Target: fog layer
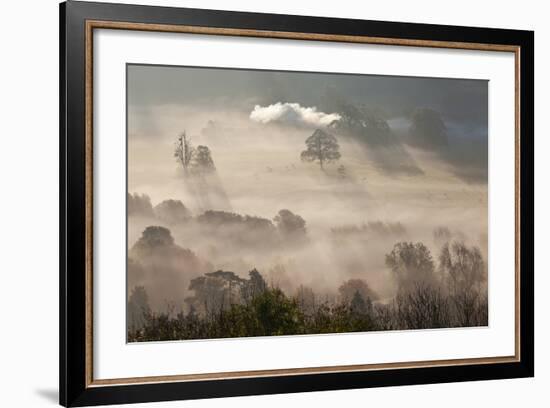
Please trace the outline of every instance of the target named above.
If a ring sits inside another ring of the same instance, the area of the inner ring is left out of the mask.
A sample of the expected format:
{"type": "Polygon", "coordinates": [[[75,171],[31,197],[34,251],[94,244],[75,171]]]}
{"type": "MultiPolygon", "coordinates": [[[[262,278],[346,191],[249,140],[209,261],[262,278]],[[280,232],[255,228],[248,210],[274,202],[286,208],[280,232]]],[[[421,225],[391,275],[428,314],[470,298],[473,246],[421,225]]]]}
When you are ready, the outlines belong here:
{"type": "Polygon", "coordinates": [[[291,294],[306,285],[328,299],[337,296],[340,285],[351,278],[365,280],[381,302],[394,298],[399,285],[386,263],[386,256],[398,241],[424,242],[436,259],[444,243],[455,239],[479,248],[487,263],[487,159],[486,82],[477,81],[274,73],[215,70],[131,66],[129,70],[128,141],[128,193],[145,195],[130,197],[128,221],[128,248],[133,270],[129,272],[129,291],[136,286],[145,286],[152,308],[165,311],[168,305],[185,310],[191,279],[216,270],[231,271],[244,278],[255,268],[272,284],[291,294]],[[207,146],[215,168],[207,173],[189,175],[174,157],[174,142],[184,130],[193,146],[207,146]],[[300,155],[306,148],[305,141],[318,128],[336,137],[341,158],[320,167],[319,163],[303,161],[300,155]],[[162,226],[169,230],[174,242],[161,254],[149,254],[140,241],[147,226],[162,226]],[[303,234],[289,234],[281,219],[281,209],[304,220],[303,234]],[[220,211],[242,217],[221,216],[220,211]],[[346,107],[351,105],[358,110],[351,113],[346,107]]]}

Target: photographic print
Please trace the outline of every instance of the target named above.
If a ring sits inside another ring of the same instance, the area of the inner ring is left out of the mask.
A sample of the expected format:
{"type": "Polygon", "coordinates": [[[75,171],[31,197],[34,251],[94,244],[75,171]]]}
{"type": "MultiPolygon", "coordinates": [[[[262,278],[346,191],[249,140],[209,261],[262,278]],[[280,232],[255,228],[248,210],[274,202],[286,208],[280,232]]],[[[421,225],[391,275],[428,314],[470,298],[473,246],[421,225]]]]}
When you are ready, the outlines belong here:
{"type": "Polygon", "coordinates": [[[59,136],[59,398],[64,406],[136,403],[530,377],[534,377],[534,31],[181,8],[71,1],[60,3],[59,136]]]}
{"type": "Polygon", "coordinates": [[[127,64],[127,341],[136,342],[381,331],[454,328],[488,326],[487,252],[488,244],[488,81],[481,80],[258,70],[127,64]]]}

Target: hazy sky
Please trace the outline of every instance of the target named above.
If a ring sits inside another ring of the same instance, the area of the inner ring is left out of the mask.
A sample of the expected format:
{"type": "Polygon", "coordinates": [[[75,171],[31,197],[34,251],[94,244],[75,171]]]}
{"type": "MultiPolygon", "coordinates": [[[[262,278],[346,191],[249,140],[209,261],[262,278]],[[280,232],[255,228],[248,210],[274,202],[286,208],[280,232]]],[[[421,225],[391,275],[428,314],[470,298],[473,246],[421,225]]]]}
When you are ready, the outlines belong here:
{"type": "MultiPolygon", "coordinates": [[[[488,81],[480,80],[407,77],[298,72],[292,72],[142,65],[128,65],[128,96],[129,114],[136,119],[130,121],[129,132],[134,137],[159,137],[167,123],[160,124],[158,110],[164,110],[187,109],[187,116],[205,115],[204,128],[211,121],[228,126],[234,123],[235,115],[228,117],[229,113],[240,114],[246,119],[258,107],[272,109],[261,113],[280,114],[279,121],[286,120],[296,122],[296,115],[301,115],[300,120],[322,119],[319,115],[337,114],[342,103],[365,107],[387,122],[392,130],[393,138],[385,138],[384,144],[392,145],[392,152],[380,151],[372,157],[379,162],[380,166],[391,172],[399,163],[412,163],[410,156],[400,145],[407,142],[407,134],[413,113],[419,108],[436,110],[445,123],[448,148],[444,150],[439,149],[435,140],[433,150],[428,143],[423,146],[424,151],[437,150],[439,159],[444,160],[458,176],[470,182],[487,183],[488,131],[488,81]],[[283,113],[272,112],[276,107],[283,113]]],[[[192,118],[186,117],[181,120],[188,129],[192,118]]],[[[325,116],[326,122],[333,116],[325,116]]]]}
{"type": "Polygon", "coordinates": [[[354,103],[360,103],[380,109],[388,118],[406,116],[419,106],[436,109],[450,122],[459,122],[470,129],[479,128],[479,134],[487,130],[488,100],[488,81],[478,80],[383,76],[249,70],[177,67],[142,65],[130,65],[128,78],[129,104],[142,107],[163,104],[193,104],[210,106],[231,103],[232,108],[250,109],[254,104],[267,105],[279,102],[295,102],[305,106],[316,106],[323,111],[331,110],[331,99],[335,96],[354,103]]]}

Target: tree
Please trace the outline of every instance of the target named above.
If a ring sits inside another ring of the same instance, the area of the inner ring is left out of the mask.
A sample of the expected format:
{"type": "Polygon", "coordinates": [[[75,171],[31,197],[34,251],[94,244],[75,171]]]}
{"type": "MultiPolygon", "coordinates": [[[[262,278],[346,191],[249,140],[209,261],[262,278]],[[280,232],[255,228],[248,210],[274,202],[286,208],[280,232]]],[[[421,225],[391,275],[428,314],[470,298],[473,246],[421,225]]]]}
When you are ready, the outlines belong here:
{"type": "Polygon", "coordinates": [[[186,303],[196,311],[200,311],[203,315],[212,316],[220,313],[229,309],[234,305],[250,304],[256,298],[260,296],[268,289],[267,284],[258,270],[254,268],[249,273],[249,279],[243,279],[233,272],[220,270],[206,273],[202,276],[190,280],[189,290],[194,291],[194,296],[186,298],[186,303]]]}
{"type": "Polygon", "coordinates": [[[428,284],[432,284],[435,278],[434,271],[434,263],[429,249],[423,243],[402,242],[395,244],[390,254],[386,254],[386,265],[390,267],[397,281],[398,287],[400,291],[408,291],[412,289],[419,283],[428,284]]]}
{"type": "Polygon", "coordinates": [[[478,285],[484,282],[486,278],[483,258],[479,249],[475,247],[468,248],[463,242],[454,242],[450,245],[448,242],[442,247],[439,259],[441,272],[447,279],[451,292],[476,290],[478,285]]]}
{"type": "Polygon", "coordinates": [[[271,245],[280,240],[280,237],[272,221],[268,219],[264,218],[246,215],[242,215],[230,212],[214,210],[208,210],[195,218],[204,233],[214,238],[221,240],[228,246],[241,250],[245,247],[263,247],[271,245]]]}
{"type": "Polygon", "coordinates": [[[150,197],[145,194],[133,193],[135,194],[127,193],[127,206],[128,216],[132,216],[134,215],[148,217],[153,217],[153,208],[151,202],[150,197]]]}
{"type": "Polygon", "coordinates": [[[187,174],[190,170],[199,173],[204,173],[216,170],[210,149],[207,146],[199,145],[195,149],[191,143],[191,139],[187,137],[186,132],[181,133],[176,140],[174,152],[174,156],[179,164],[183,167],[183,171],[187,174]]]}
{"type": "Polygon", "coordinates": [[[180,200],[169,199],[163,201],[154,207],[154,212],[156,217],[161,220],[169,224],[175,224],[186,221],[191,217],[191,213],[180,200]]]}
{"type": "Polygon", "coordinates": [[[304,315],[311,315],[315,312],[316,304],[316,297],[314,292],[311,288],[306,286],[300,285],[296,291],[295,298],[301,310],[304,315]]]}
{"type": "Polygon", "coordinates": [[[189,291],[194,291],[194,295],[186,298],[185,301],[195,312],[197,311],[203,315],[210,315],[223,309],[223,308],[228,306],[228,298],[226,298],[226,286],[224,280],[218,277],[205,275],[191,279],[189,286],[189,291]]]}
{"type": "Polygon", "coordinates": [[[346,169],[344,165],[340,165],[337,169],[338,175],[341,179],[345,179],[347,176],[346,169]]]}
{"type": "Polygon", "coordinates": [[[242,285],[241,289],[241,293],[245,303],[249,303],[255,298],[260,295],[267,290],[267,284],[265,280],[258,270],[255,268],[249,272],[249,279],[242,285]]]}
{"type": "Polygon", "coordinates": [[[355,105],[341,100],[334,109],[341,115],[340,119],[333,122],[329,125],[329,129],[334,129],[338,134],[342,134],[350,136],[370,146],[383,146],[393,143],[393,138],[391,130],[385,118],[383,113],[377,110],[370,109],[363,105],[355,105]]]}
{"type": "Polygon", "coordinates": [[[255,325],[254,334],[262,336],[298,334],[303,330],[303,316],[299,309],[297,302],[293,299],[289,299],[280,289],[270,289],[254,299],[250,307],[255,325]]]}
{"type": "Polygon", "coordinates": [[[358,291],[356,291],[350,303],[350,308],[352,313],[356,315],[364,315],[371,314],[373,309],[372,301],[369,296],[365,299],[358,291]]]}
{"type": "Polygon", "coordinates": [[[189,290],[195,291],[195,295],[186,299],[186,302],[197,310],[200,310],[207,314],[219,313],[224,310],[228,309],[231,305],[241,303],[242,288],[249,281],[241,278],[233,272],[229,271],[217,270],[218,271],[206,273],[202,276],[195,278],[190,281],[189,290]]]}
{"type": "Polygon", "coordinates": [[[441,226],[436,228],[433,231],[433,238],[435,243],[439,245],[445,244],[446,243],[450,240],[452,236],[451,232],[448,227],[441,226]]]}
{"type": "Polygon", "coordinates": [[[175,146],[174,156],[178,162],[182,165],[185,173],[187,173],[193,159],[194,149],[189,138],[186,135],[185,131],[179,135],[176,141],[175,146]]]}
{"type": "Polygon", "coordinates": [[[172,246],[174,243],[174,239],[171,234],[170,230],[164,227],[160,226],[148,226],[142,233],[142,235],[136,243],[133,248],[137,250],[138,252],[142,250],[147,251],[151,250],[157,247],[161,247],[172,246]]]}
{"type": "Polygon", "coordinates": [[[306,234],[306,229],[305,227],[306,223],[304,219],[300,216],[291,212],[290,210],[284,209],[279,211],[278,215],[273,218],[277,227],[282,234],[288,237],[302,237],[306,234]]]}
{"type": "Polygon", "coordinates": [[[365,280],[361,279],[349,279],[342,284],[338,289],[340,296],[342,302],[348,304],[351,302],[357,292],[364,300],[370,299],[375,300],[379,299],[377,293],[372,290],[365,280]]]}
{"type": "Polygon", "coordinates": [[[301,161],[310,162],[318,161],[321,169],[323,169],[324,163],[328,163],[340,159],[341,155],[339,151],[339,145],[337,139],[332,135],[318,128],[311,136],[307,138],[305,142],[307,149],[301,152],[301,161]]]}
{"type": "Polygon", "coordinates": [[[439,112],[426,108],[422,108],[415,110],[412,116],[411,124],[409,128],[409,144],[415,146],[428,150],[438,150],[447,146],[448,142],[447,137],[447,128],[439,112]]]}
{"type": "Polygon", "coordinates": [[[439,259],[440,263],[440,271],[446,281],[449,292],[450,298],[455,308],[458,324],[462,326],[483,325],[487,323],[487,299],[482,296],[482,285],[486,280],[485,265],[481,253],[477,247],[468,248],[463,242],[454,242],[450,245],[448,242],[442,247],[439,259]]]}
{"type": "Polygon", "coordinates": [[[146,319],[152,313],[149,306],[147,292],[143,286],[138,286],[133,288],[127,304],[127,314],[128,330],[137,330],[142,328],[146,323],[146,319]]]}
{"type": "Polygon", "coordinates": [[[143,284],[147,276],[147,272],[141,263],[130,256],[128,256],[127,261],[127,287],[132,288],[136,286],[139,286],[143,284]]]}
{"type": "Polygon", "coordinates": [[[215,166],[212,158],[210,149],[206,146],[200,145],[194,151],[191,164],[194,171],[196,171],[199,173],[205,173],[210,172],[215,170],[215,166]]]}

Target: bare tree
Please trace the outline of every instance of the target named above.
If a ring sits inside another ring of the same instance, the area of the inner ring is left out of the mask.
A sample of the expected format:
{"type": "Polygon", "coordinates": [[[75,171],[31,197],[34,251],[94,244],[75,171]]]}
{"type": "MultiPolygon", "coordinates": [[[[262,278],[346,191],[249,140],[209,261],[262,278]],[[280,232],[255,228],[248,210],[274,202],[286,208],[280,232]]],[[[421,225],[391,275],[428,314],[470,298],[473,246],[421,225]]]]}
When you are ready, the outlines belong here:
{"type": "Polygon", "coordinates": [[[480,250],[476,247],[469,248],[462,242],[455,241],[451,244],[447,243],[442,247],[439,259],[440,267],[440,272],[446,277],[451,292],[464,291],[470,291],[479,289],[479,285],[483,283],[486,279],[484,262],[480,250]]]}
{"type": "Polygon", "coordinates": [[[347,174],[346,169],[344,165],[340,165],[337,169],[338,175],[341,179],[345,179],[347,176],[347,174]]]}
{"type": "Polygon", "coordinates": [[[183,169],[185,173],[187,173],[192,161],[195,149],[193,147],[190,140],[187,136],[185,131],[178,136],[175,144],[174,157],[176,158],[177,162],[181,164],[183,169]]]}
{"type": "Polygon", "coordinates": [[[450,327],[451,320],[449,306],[447,300],[439,288],[419,282],[414,284],[407,292],[399,292],[394,301],[393,308],[398,327],[404,329],[414,329],[450,327]]]}

